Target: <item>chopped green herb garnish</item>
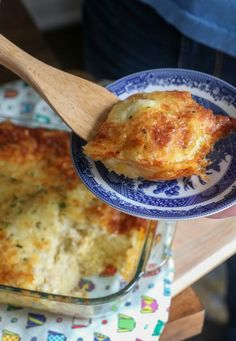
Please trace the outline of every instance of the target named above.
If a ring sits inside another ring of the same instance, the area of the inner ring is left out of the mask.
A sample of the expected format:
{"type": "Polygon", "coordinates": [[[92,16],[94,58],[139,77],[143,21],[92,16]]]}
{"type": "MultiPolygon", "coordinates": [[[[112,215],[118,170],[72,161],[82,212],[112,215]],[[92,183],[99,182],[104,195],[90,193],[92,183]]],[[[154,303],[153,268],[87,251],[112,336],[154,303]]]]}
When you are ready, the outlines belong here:
{"type": "Polygon", "coordinates": [[[60,202],[59,204],[59,208],[62,209],[66,208],[66,203],[64,202],[60,202]]]}
{"type": "Polygon", "coordinates": [[[36,175],[35,174],[35,172],[33,171],[29,171],[28,170],[27,175],[32,176],[36,175]]]}
{"type": "Polygon", "coordinates": [[[7,241],[8,240],[12,237],[13,237],[14,234],[12,233],[7,237],[7,241]]]}
{"type": "Polygon", "coordinates": [[[39,221],[36,222],[36,226],[39,230],[41,226],[41,222],[39,221]]]}

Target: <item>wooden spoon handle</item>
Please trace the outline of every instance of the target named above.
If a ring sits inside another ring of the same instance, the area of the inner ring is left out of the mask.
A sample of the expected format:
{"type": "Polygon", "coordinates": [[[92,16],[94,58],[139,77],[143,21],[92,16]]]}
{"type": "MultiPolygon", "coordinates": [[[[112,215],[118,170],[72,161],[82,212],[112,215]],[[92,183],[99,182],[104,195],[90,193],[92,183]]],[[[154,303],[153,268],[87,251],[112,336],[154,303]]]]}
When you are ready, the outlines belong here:
{"type": "Polygon", "coordinates": [[[43,72],[47,72],[47,68],[53,68],[30,55],[15,45],[1,34],[0,35],[0,64],[4,66],[11,71],[16,74],[22,79],[32,86],[46,101],[50,103],[46,95],[41,90],[38,80],[40,76],[43,72]]]}
{"type": "Polygon", "coordinates": [[[35,67],[33,68],[32,66],[42,66],[44,63],[41,62],[28,54],[12,43],[2,35],[0,33],[0,64],[1,64],[16,74],[27,82],[31,84],[32,80],[31,73],[35,71],[35,67]]]}
{"type": "Polygon", "coordinates": [[[15,73],[33,87],[47,102],[60,117],[79,135],[85,139],[89,139],[106,116],[106,114],[115,103],[119,99],[110,92],[102,87],[96,84],[79,77],[70,74],[48,65],[38,60],[16,46],[0,34],[0,63],[15,73]]]}

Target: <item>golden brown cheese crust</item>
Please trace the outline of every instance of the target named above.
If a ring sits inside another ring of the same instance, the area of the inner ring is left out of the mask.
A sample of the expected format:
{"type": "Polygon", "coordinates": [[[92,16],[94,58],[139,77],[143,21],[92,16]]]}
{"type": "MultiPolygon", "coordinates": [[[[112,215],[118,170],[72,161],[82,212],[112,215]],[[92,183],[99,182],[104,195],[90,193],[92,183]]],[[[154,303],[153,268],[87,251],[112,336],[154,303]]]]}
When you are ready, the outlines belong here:
{"type": "Polygon", "coordinates": [[[75,187],[77,183],[77,177],[71,164],[71,160],[69,152],[69,138],[67,133],[62,131],[55,131],[39,128],[31,129],[15,125],[9,122],[0,123],[0,167],[1,174],[5,174],[14,178],[24,179],[24,181],[30,181],[34,180],[34,184],[38,182],[45,185],[62,185],[71,188],[75,187]]]}
{"type": "MultiPolygon", "coordinates": [[[[109,265],[111,261],[115,267],[122,267],[127,253],[132,255],[133,264],[137,261],[138,253],[132,252],[136,242],[138,250],[144,238],[147,225],[146,220],[130,216],[117,211],[103,203],[87,190],[76,175],[71,162],[69,148],[69,137],[66,132],[54,131],[43,129],[33,129],[17,126],[9,122],[0,123],[0,248],[1,252],[0,263],[0,284],[57,293],[69,294],[78,282],[78,276],[103,271],[103,267],[109,265]],[[104,248],[100,250],[102,255],[110,237],[111,241],[110,253],[114,252],[114,257],[93,261],[99,249],[98,240],[104,248]],[[70,277],[63,282],[64,274],[68,267],[72,269],[70,277]],[[113,251],[115,245],[120,246],[120,256],[119,250],[113,251]],[[90,256],[91,266],[86,262],[90,256]],[[134,235],[136,239],[132,241],[134,235]]],[[[124,266],[121,270],[125,275],[131,270],[124,266]]]]}
{"type": "Polygon", "coordinates": [[[162,92],[144,93],[133,95],[123,101],[119,102],[113,107],[106,120],[100,127],[94,138],[85,145],[84,152],[93,159],[102,161],[109,169],[132,178],[140,177],[152,180],[167,180],[184,176],[199,175],[204,176],[207,163],[206,156],[212,149],[215,142],[236,127],[236,120],[222,115],[214,115],[212,111],[203,107],[193,100],[190,93],[185,91],[166,91],[162,92]]]}

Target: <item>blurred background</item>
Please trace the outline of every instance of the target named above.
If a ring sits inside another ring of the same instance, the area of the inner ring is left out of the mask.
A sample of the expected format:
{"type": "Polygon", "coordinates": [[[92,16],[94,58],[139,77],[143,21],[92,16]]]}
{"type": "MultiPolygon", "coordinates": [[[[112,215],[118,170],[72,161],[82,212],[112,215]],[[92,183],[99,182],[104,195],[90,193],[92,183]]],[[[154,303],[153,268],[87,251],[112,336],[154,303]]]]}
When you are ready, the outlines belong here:
{"type": "MultiPolygon", "coordinates": [[[[94,51],[91,46],[92,40],[97,41],[102,35],[107,36],[102,27],[99,33],[99,23],[94,22],[95,30],[98,29],[97,34],[91,37],[88,27],[88,22],[93,19],[93,13],[89,17],[89,6],[87,6],[85,14],[88,21],[84,21],[84,14],[82,10],[83,0],[2,0],[0,7],[0,32],[24,49],[36,57],[50,64],[91,79],[101,80],[114,79],[128,73],[152,67],[174,67],[183,66],[183,56],[179,55],[185,53],[187,44],[189,51],[188,58],[198,48],[198,57],[189,61],[188,67],[214,74],[234,83],[232,76],[232,70],[227,66],[236,63],[232,55],[224,56],[223,51],[216,51],[205,44],[197,43],[190,49],[190,38],[182,35],[172,25],[168,23],[151,8],[147,9],[148,20],[140,21],[140,12],[145,8],[132,12],[129,6],[125,9],[127,13],[132,13],[143,29],[147,27],[149,31],[148,35],[151,41],[152,23],[158,26],[157,40],[161,45],[162,53],[156,53],[154,58],[148,59],[148,53],[152,52],[153,45],[149,47],[143,45],[142,49],[137,49],[138,53],[134,54],[135,60],[131,65],[123,63],[127,68],[119,66],[117,68],[111,60],[111,67],[107,69],[103,67],[101,58],[109,60],[109,55],[93,54],[93,63],[91,63],[91,55],[94,51]],[[171,46],[172,57],[168,52],[171,46]],[[164,43],[160,40],[165,36],[164,43]],[[140,61],[139,54],[144,58],[140,61]],[[212,69],[207,68],[209,63],[212,69]],[[156,19],[158,15],[158,25],[156,19]]],[[[206,318],[202,335],[190,339],[194,341],[225,341],[225,331],[228,320],[228,309],[226,304],[227,272],[226,266],[224,263],[193,286],[206,309],[206,318]]],[[[0,83],[15,79],[15,75],[0,67],[0,83]]],[[[139,39],[140,32],[133,30],[133,41],[139,39]]],[[[96,7],[98,3],[102,6],[103,1],[87,1],[96,7]]],[[[122,59],[122,46],[118,46],[118,57],[122,59]]],[[[108,19],[114,23],[117,19],[114,13],[114,19],[111,14],[108,19]]],[[[128,25],[127,21],[123,21],[119,26],[128,25]]]]}
{"type": "Polygon", "coordinates": [[[36,26],[43,34],[44,37],[58,61],[63,68],[77,69],[82,70],[84,69],[83,60],[83,44],[82,21],[82,0],[49,0],[51,1],[43,0],[39,1],[31,0],[23,0],[22,3],[28,11],[36,26]]]}

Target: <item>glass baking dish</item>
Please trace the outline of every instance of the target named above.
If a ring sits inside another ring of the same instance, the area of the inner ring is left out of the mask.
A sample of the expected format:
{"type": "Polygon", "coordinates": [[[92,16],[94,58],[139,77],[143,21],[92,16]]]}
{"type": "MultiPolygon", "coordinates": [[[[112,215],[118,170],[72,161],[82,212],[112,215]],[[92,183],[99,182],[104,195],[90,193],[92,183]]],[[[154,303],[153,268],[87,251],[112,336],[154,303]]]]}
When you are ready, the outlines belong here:
{"type": "MultiPolygon", "coordinates": [[[[134,269],[134,274],[130,282],[122,282],[122,288],[106,296],[101,292],[97,292],[96,298],[94,291],[91,298],[89,294],[86,298],[58,295],[12,287],[4,285],[0,285],[0,302],[20,306],[28,307],[45,311],[83,318],[93,318],[107,315],[118,310],[124,300],[126,300],[135,290],[141,277],[152,275],[159,272],[161,267],[169,258],[171,250],[171,244],[173,239],[175,228],[175,222],[162,221],[158,222],[150,221],[146,236],[136,269],[134,269]]],[[[111,285],[111,278],[107,276],[107,285],[111,285]]],[[[113,283],[116,286],[117,279],[113,277],[113,283]]],[[[100,281],[100,276],[92,281],[100,281]]]]}
{"type": "MultiPolygon", "coordinates": [[[[140,279],[144,276],[155,275],[169,258],[175,229],[175,221],[149,221],[142,247],[138,249],[140,253],[137,263],[129,280],[125,282],[119,274],[103,277],[99,276],[88,278],[83,278],[83,285],[86,289],[86,297],[65,296],[30,290],[4,285],[0,285],[0,302],[20,306],[28,307],[45,311],[73,316],[81,318],[92,318],[106,315],[117,310],[127,298],[131,294],[135,295],[135,290],[140,279]],[[109,287],[109,293],[105,289],[101,290],[101,283],[104,288],[109,287]]],[[[0,99],[3,99],[0,114],[0,121],[9,119],[15,124],[32,127],[42,127],[52,129],[67,130],[67,128],[40,97],[28,86],[23,82],[19,81],[13,83],[7,84],[0,88],[0,99]]],[[[68,272],[65,276],[70,276],[70,268],[68,272]]]]}

